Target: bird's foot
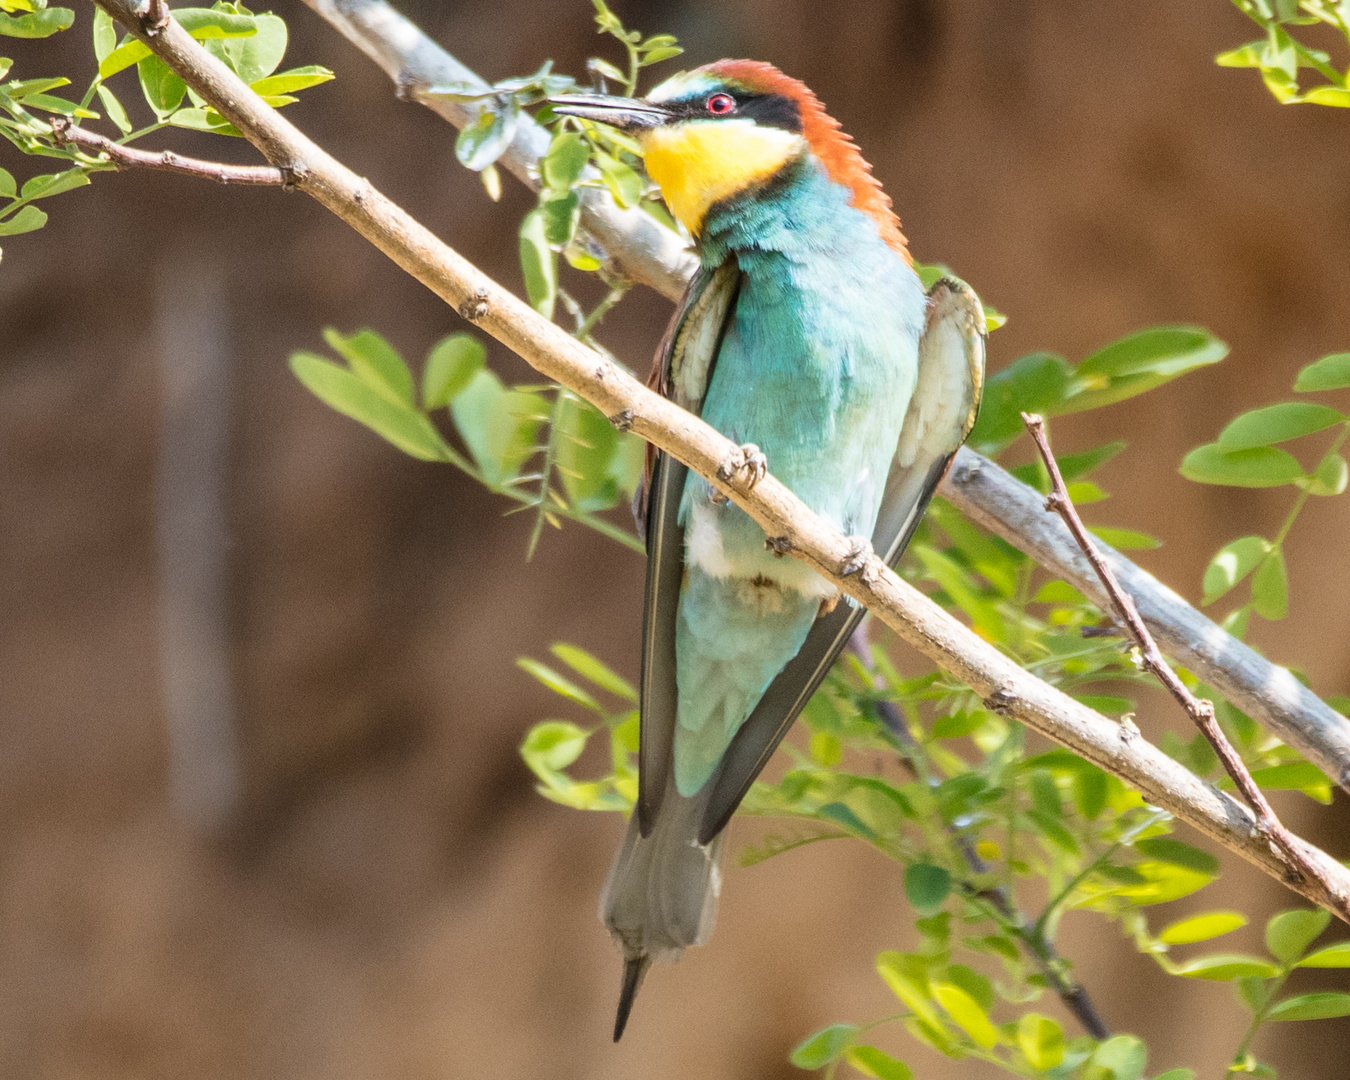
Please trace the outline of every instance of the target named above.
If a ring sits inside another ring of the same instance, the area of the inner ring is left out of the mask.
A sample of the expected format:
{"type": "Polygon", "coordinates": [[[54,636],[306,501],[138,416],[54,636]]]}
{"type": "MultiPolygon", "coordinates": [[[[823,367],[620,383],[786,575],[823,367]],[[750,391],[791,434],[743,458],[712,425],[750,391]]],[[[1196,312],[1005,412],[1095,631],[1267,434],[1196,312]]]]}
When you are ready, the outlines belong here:
{"type": "Polygon", "coordinates": [[[727,483],[744,473],[746,490],[752,490],[767,474],[768,468],[766,455],[754,443],[745,443],[740,446],[722,462],[717,471],[718,478],[727,483]]]}
{"type": "Polygon", "coordinates": [[[849,577],[864,570],[875,553],[869,538],[854,536],[848,538],[850,545],[850,550],[840,568],[840,576],[849,577]]]}

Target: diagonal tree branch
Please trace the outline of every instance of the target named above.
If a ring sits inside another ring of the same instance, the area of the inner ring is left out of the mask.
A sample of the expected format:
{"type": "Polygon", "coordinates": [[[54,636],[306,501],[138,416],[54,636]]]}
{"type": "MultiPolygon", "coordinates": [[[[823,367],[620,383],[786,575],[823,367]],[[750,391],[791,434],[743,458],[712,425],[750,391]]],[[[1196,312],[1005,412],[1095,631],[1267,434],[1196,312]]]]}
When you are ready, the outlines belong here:
{"type": "Polygon", "coordinates": [[[1148,800],[1168,810],[1314,902],[1342,915],[1350,904],[1350,871],[1321,850],[1298,839],[1302,854],[1324,873],[1317,879],[1288,880],[1284,862],[1261,835],[1250,809],[1204,782],[1141,738],[1136,730],[1111,721],[1024,670],[899,577],[874,555],[860,556],[857,543],[829,526],[770,474],[750,490],[738,447],[703,421],[645,387],[616,364],[576,340],[477,269],[362,178],[351,172],[302,134],[173,21],[152,38],[144,29],[142,12],[129,0],[96,0],[248,138],[272,164],[288,172],[297,188],[323,204],[468,319],[510,348],[548,378],[561,383],[713,483],[764,528],[775,549],[792,554],[835,583],[908,641],[982,696],[987,706],[1046,735],[1129,783],[1148,800]]]}
{"type": "MultiPolygon", "coordinates": [[[[1146,623],[1165,649],[1246,713],[1299,751],[1350,792],[1350,721],[1327,705],[1284,668],[1269,662],[1116,551],[1098,544],[1136,600],[1146,623]]],[[[971,518],[1025,552],[1050,571],[1066,579],[1105,611],[1111,606],[1101,584],[1062,523],[1043,512],[1043,496],[970,448],[962,448],[940,492],[971,518]]],[[[475,107],[420,95],[426,87],[453,82],[487,84],[383,0],[303,0],[386,72],[402,95],[421,102],[459,129],[478,119],[475,107]]],[[[581,223],[630,280],[647,284],[674,301],[679,298],[695,264],[687,251],[645,213],[620,210],[606,191],[591,190],[583,195],[581,223]]],[[[528,117],[522,117],[513,142],[500,162],[533,190],[539,187],[538,160],[548,147],[548,134],[528,117]]]]}
{"type": "Polygon", "coordinates": [[[66,118],[57,116],[51,120],[54,142],[59,146],[72,146],[92,155],[103,155],[118,169],[131,167],[165,171],[206,179],[225,184],[284,186],[288,182],[284,170],[271,166],[247,166],[208,161],[182,156],[171,151],[151,152],[122,145],[104,136],[84,130],[66,118]]]}

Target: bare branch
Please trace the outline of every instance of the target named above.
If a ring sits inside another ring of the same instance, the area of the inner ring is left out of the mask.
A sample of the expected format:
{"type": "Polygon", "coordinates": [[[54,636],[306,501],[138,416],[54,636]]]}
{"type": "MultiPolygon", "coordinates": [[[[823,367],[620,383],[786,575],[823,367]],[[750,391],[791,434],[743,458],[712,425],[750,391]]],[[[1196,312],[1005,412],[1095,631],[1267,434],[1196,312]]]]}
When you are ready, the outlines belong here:
{"type": "Polygon", "coordinates": [[[122,145],[96,133],[86,131],[62,116],[51,119],[54,142],[59,146],[74,146],[87,153],[104,156],[117,168],[143,168],[171,172],[228,184],[283,186],[288,182],[284,170],[271,166],[246,166],[207,161],[182,156],[170,151],[150,152],[122,145]]]}
{"type": "MultiPolygon", "coordinates": [[[[1246,713],[1297,749],[1350,792],[1350,721],[1327,705],[1284,668],[1273,664],[1233,637],[1123,555],[1099,545],[1136,600],[1150,629],[1172,654],[1246,713]]],[[[1042,496],[975,451],[963,447],[941,488],[942,494],[969,516],[1074,585],[1105,610],[1110,603],[1091,568],[1060,521],[1043,513],[1042,496]]],[[[382,0],[304,0],[308,5],[386,71],[401,95],[419,100],[459,129],[477,119],[477,111],[465,104],[418,96],[425,87],[454,82],[486,86],[484,81],[382,0]]],[[[631,280],[647,284],[671,299],[678,299],[694,266],[688,252],[670,241],[672,234],[639,211],[620,211],[605,192],[590,190],[583,197],[581,223],[631,280]]],[[[534,190],[539,188],[538,158],[548,149],[548,134],[525,116],[500,163],[534,190]]]]}
{"type": "MultiPolygon", "coordinates": [[[[1138,736],[1025,671],[899,577],[874,555],[859,561],[855,546],[769,474],[748,491],[743,472],[730,482],[716,479],[719,466],[740,449],[703,421],[651,391],[617,365],[575,339],[493,281],[363,179],[344,167],[290,124],[175,22],[153,39],[142,32],[130,0],[97,0],[280,168],[289,171],[299,189],[314,197],[472,322],[510,348],[547,377],[566,386],[610,416],[630,411],[633,431],[692,468],[749,513],[776,547],[798,557],[868,608],[897,633],[983,697],[988,707],[1035,729],[1124,780],[1152,802],[1168,810],[1275,877],[1286,881],[1285,864],[1260,834],[1251,810],[1204,782],[1138,736]],[[862,564],[855,574],[840,573],[854,559],[862,564]]],[[[1344,911],[1350,894],[1350,871],[1318,849],[1296,839],[1302,854],[1325,871],[1320,876],[1287,883],[1305,897],[1334,911],[1344,911]]]]}
{"type": "MultiPolygon", "coordinates": [[[[1042,416],[1022,412],[1022,418],[1049,472],[1052,490],[1045,500],[1045,510],[1061,516],[1109,595],[1113,609],[1120,616],[1138,645],[1142,665],[1152,672],[1189,715],[1208,740],[1234,784],[1256,816],[1257,827],[1286,863],[1288,877],[1318,877],[1323,871],[1314,861],[1306,859],[1293,834],[1281,823],[1237,751],[1217,723],[1213,702],[1196,698],[1167,663],[1128,592],[1124,590],[1099,552],[1076,510],[1046,436],[1042,416]]],[[[1350,923],[1350,896],[1335,913],[1350,923]]]]}

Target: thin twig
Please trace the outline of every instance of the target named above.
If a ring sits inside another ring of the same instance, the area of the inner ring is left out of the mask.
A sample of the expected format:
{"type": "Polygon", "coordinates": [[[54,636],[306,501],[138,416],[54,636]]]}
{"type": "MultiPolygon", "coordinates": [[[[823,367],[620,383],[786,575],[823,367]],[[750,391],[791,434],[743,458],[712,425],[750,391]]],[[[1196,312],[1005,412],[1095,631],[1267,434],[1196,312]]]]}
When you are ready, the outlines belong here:
{"type": "Polygon", "coordinates": [[[478,327],[499,340],[547,378],[559,382],[660,449],[674,456],[735,501],[764,531],[774,549],[796,557],[865,606],[907,641],[982,696],[988,707],[1043,734],[1128,783],[1151,802],[1170,811],[1301,894],[1350,921],[1350,871],[1317,847],[1298,841],[1307,857],[1320,863],[1326,874],[1291,881],[1286,864],[1255,829],[1253,813],[1142,739],[1026,671],[902,579],[875,555],[859,560],[856,545],[809,508],[772,474],[753,482],[744,470],[727,481],[717,478],[724,463],[742,454],[734,443],[699,418],[652,391],[611,360],[572,338],[443,242],[364,179],[336,161],[268,105],[231,70],[172,20],[162,33],[150,38],[140,26],[135,0],[95,0],[278,166],[286,168],[296,188],[316,199],[478,327]]]}
{"type": "Polygon", "coordinates": [[[161,32],[168,24],[170,17],[170,10],[167,0],[146,0],[146,9],[143,23],[146,33],[153,36],[161,32]]]}
{"type": "MultiPolygon", "coordinates": [[[[1286,866],[1286,881],[1330,881],[1313,861],[1306,859],[1297,839],[1279,820],[1239,754],[1217,723],[1213,702],[1194,696],[1166,661],[1129,595],[1120,585],[1112,571],[1099,552],[1073,504],[1046,435],[1042,416],[1023,412],[1021,416],[1049,472],[1052,488],[1044,503],[1046,510],[1060,515],[1101,580],[1115,610],[1137,643],[1143,666],[1152,672],[1190,716],[1213,748],[1236,787],[1256,817],[1256,828],[1286,866]]],[[[1350,905],[1341,897],[1336,914],[1350,922],[1350,905]]]]}
{"type": "Polygon", "coordinates": [[[208,161],[181,156],[171,151],[151,152],[124,146],[96,133],[87,131],[63,117],[55,117],[51,120],[54,142],[61,146],[72,146],[92,155],[102,154],[117,168],[143,168],[176,173],[214,181],[223,184],[283,186],[288,182],[285,170],[271,166],[247,166],[208,161]]]}
{"type": "MultiPolygon", "coordinates": [[[[1023,912],[1014,905],[1005,887],[979,888],[973,882],[960,881],[961,891],[974,898],[984,900],[999,913],[1041,974],[1085,1031],[1095,1039],[1104,1040],[1110,1037],[1110,1031],[1101,1018],[1086,989],[1068,975],[1068,965],[1046,938],[1041,924],[1030,924],[1023,912]]],[[[935,789],[941,782],[919,764],[920,749],[896,703],[887,698],[872,703],[878,718],[898,744],[900,763],[913,779],[935,789]]],[[[978,875],[989,873],[989,867],[964,831],[948,823],[946,830],[971,872],[978,875]]],[[[871,676],[874,689],[885,689],[884,679],[876,673],[867,632],[869,620],[863,620],[854,633],[849,645],[871,676]]]]}

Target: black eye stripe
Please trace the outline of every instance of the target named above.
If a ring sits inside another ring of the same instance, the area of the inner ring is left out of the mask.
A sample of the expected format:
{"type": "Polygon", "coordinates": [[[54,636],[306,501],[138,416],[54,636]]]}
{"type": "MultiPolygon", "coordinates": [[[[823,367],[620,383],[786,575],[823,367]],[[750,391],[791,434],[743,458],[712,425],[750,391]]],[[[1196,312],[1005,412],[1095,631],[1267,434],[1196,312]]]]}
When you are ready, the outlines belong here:
{"type": "Polygon", "coordinates": [[[761,125],[780,128],[795,133],[801,133],[802,127],[800,109],[795,101],[780,94],[755,94],[727,90],[701,94],[695,98],[665,103],[665,107],[680,119],[693,119],[748,118],[761,125]],[[724,113],[713,112],[708,106],[712,98],[724,94],[731,97],[736,107],[724,113]]]}

